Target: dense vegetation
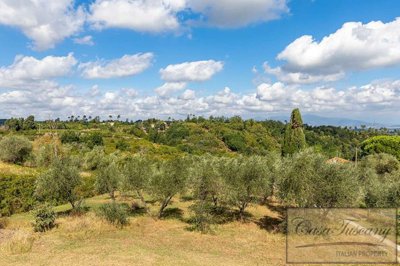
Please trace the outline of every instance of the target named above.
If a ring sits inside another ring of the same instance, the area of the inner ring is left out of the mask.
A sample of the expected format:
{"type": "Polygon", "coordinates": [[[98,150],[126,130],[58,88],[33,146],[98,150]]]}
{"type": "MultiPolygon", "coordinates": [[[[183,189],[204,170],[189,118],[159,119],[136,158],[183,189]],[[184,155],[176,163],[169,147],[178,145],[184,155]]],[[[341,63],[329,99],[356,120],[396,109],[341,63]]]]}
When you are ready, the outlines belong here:
{"type": "MultiPolygon", "coordinates": [[[[84,199],[97,194],[108,194],[110,202],[100,208],[97,215],[118,226],[127,224],[126,213],[130,208],[143,208],[144,214],[163,218],[171,202],[178,196],[192,198],[193,228],[203,231],[209,230],[211,224],[216,223],[228,212],[238,219],[245,220],[248,206],[253,203],[265,203],[273,197],[281,206],[320,207],[381,207],[398,206],[400,197],[399,136],[390,135],[384,130],[365,129],[361,130],[333,127],[310,127],[303,124],[299,110],[294,110],[288,125],[274,121],[243,120],[239,117],[209,119],[190,117],[184,121],[162,121],[153,119],[134,122],[85,120],[35,122],[31,119],[15,119],[6,123],[0,142],[1,161],[28,166],[38,170],[35,176],[0,175],[0,208],[2,216],[32,209],[37,203],[69,203],[74,211],[80,211],[84,206],[84,199]],[[116,195],[131,195],[134,200],[129,208],[116,204],[116,195]],[[331,162],[327,159],[338,155],[350,160],[344,163],[331,162]],[[158,205],[158,213],[151,213],[147,205],[149,200],[158,205]]],[[[45,205],[36,212],[39,220],[43,217],[44,228],[37,221],[38,230],[44,231],[53,226],[51,209],[45,205]]]]}

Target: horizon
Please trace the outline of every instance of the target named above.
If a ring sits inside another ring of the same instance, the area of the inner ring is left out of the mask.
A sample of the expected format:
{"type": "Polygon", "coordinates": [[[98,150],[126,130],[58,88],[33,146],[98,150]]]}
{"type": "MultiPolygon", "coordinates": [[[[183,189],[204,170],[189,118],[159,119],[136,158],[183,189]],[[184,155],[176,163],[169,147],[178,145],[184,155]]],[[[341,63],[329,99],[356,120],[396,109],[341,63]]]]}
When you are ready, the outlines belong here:
{"type": "Polygon", "coordinates": [[[205,117],[239,115],[245,118],[264,119],[289,114],[293,108],[300,108],[303,114],[331,118],[342,118],[386,125],[400,125],[400,78],[398,74],[400,69],[400,2],[395,0],[381,1],[364,0],[327,2],[318,0],[292,1],[283,0],[235,1],[160,0],[156,1],[116,0],[64,0],[49,4],[45,1],[20,1],[0,0],[0,64],[0,117],[25,117],[33,113],[40,120],[64,118],[70,115],[86,115],[106,117],[119,114],[133,120],[152,118],[183,117],[190,113],[205,117]]]}
{"type": "MultiPolygon", "coordinates": [[[[280,115],[268,117],[244,117],[239,115],[225,116],[212,116],[206,117],[193,114],[189,114],[185,116],[175,117],[172,116],[168,117],[149,117],[142,119],[132,119],[119,115],[103,116],[90,116],[82,115],[52,118],[38,120],[34,114],[30,114],[35,118],[35,121],[43,123],[49,120],[55,120],[60,119],[61,122],[74,122],[70,119],[78,119],[78,121],[83,121],[84,117],[90,122],[98,117],[101,123],[113,121],[135,123],[139,121],[144,121],[153,119],[161,121],[184,121],[189,117],[190,119],[197,118],[210,119],[211,117],[216,118],[220,118],[222,117],[228,119],[238,116],[245,121],[252,120],[260,122],[265,121],[275,121],[284,123],[288,123],[290,120],[290,113],[287,117],[284,115],[280,115]]],[[[315,127],[322,126],[347,127],[353,127],[357,128],[365,125],[368,128],[379,128],[400,129],[400,125],[396,124],[390,124],[380,123],[373,121],[369,121],[354,119],[350,119],[343,117],[325,117],[307,113],[302,115],[304,124],[315,127]]],[[[24,119],[27,117],[0,117],[0,121],[6,121],[10,119],[24,119]]]]}

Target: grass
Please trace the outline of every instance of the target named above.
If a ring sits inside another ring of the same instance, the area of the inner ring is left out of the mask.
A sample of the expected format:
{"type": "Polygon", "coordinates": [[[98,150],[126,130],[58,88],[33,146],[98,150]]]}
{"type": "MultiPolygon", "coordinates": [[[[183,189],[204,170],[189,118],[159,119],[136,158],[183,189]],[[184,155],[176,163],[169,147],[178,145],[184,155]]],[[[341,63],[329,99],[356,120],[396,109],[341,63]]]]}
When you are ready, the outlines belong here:
{"type": "MultiPolygon", "coordinates": [[[[120,230],[95,216],[95,211],[101,204],[111,201],[106,194],[85,200],[85,205],[90,208],[89,212],[80,216],[72,216],[64,215],[70,208],[68,204],[55,207],[59,215],[56,228],[46,233],[33,233],[31,226],[32,217],[28,212],[10,217],[7,227],[3,232],[3,237],[0,229],[0,265],[32,265],[275,265],[285,265],[286,239],[284,234],[276,232],[267,226],[263,221],[269,224],[279,219],[279,214],[274,208],[253,204],[248,209],[248,219],[245,224],[234,220],[219,225],[215,227],[212,234],[203,234],[188,230],[189,225],[187,221],[190,217],[189,207],[193,202],[187,199],[175,199],[168,208],[170,215],[162,220],[158,220],[144,214],[132,215],[129,220],[129,225],[120,230]]],[[[118,196],[118,203],[132,203],[132,198],[125,196],[118,196]]],[[[148,203],[153,214],[157,211],[157,204],[148,203]]]]}
{"type": "MultiPolygon", "coordinates": [[[[129,225],[120,230],[95,216],[95,211],[102,203],[110,201],[106,195],[86,199],[85,205],[90,207],[91,211],[81,216],[60,216],[57,220],[57,228],[45,233],[33,233],[31,226],[32,217],[28,212],[10,217],[6,231],[13,233],[7,239],[3,239],[0,250],[0,265],[26,265],[27,261],[31,265],[179,265],[284,265],[285,253],[285,235],[278,233],[272,233],[261,228],[255,221],[260,219],[265,215],[278,215],[264,207],[255,205],[250,207],[249,211],[252,215],[248,223],[232,222],[216,226],[213,234],[202,234],[188,230],[188,225],[186,221],[190,216],[188,208],[193,202],[175,199],[169,208],[171,215],[160,221],[145,215],[137,215],[131,216],[129,225]],[[26,235],[25,239],[15,242],[14,234],[26,235]],[[181,215],[175,216],[176,210],[180,210],[181,215]],[[10,246],[15,246],[12,253],[10,246]],[[20,241],[22,248],[17,247],[20,241]]],[[[56,211],[61,214],[69,210],[69,205],[57,206],[56,211]]],[[[132,202],[129,197],[119,197],[118,202],[132,202]]],[[[158,206],[150,203],[151,212],[155,214],[158,206]]]]}
{"type": "Polygon", "coordinates": [[[5,175],[22,176],[34,176],[38,174],[40,172],[35,168],[26,167],[14,164],[10,164],[6,163],[0,161],[0,173],[5,175]]]}

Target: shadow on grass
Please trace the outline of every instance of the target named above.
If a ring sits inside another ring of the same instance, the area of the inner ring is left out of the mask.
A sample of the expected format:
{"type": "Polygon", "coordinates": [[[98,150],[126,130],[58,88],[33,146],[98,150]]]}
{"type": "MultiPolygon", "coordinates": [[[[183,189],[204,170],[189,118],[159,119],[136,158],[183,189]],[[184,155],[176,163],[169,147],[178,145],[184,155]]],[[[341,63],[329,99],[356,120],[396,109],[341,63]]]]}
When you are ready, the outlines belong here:
{"type": "Polygon", "coordinates": [[[57,216],[59,217],[76,216],[80,216],[84,215],[91,210],[91,208],[87,206],[81,206],[74,209],[70,209],[56,212],[57,216]]]}
{"type": "Polygon", "coordinates": [[[272,211],[277,213],[278,215],[277,217],[265,216],[257,221],[254,222],[260,227],[260,228],[273,233],[284,233],[286,230],[286,207],[280,205],[275,202],[271,201],[267,201],[263,203],[268,209],[272,211]]]}
{"type": "Polygon", "coordinates": [[[272,233],[284,233],[286,229],[286,220],[281,218],[265,216],[257,221],[256,223],[260,228],[272,233]]]}
{"type": "Polygon", "coordinates": [[[135,217],[139,216],[143,216],[147,214],[147,212],[146,208],[139,206],[131,206],[129,209],[129,216],[135,217]]]}
{"type": "Polygon", "coordinates": [[[183,213],[184,213],[182,209],[178,208],[168,208],[164,210],[163,214],[162,219],[177,219],[183,221],[184,221],[183,217],[183,213]]]}
{"type": "Polygon", "coordinates": [[[192,195],[184,195],[180,197],[180,199],[182,202],[186,202],[195,200],[195,197],[192,195]]]}

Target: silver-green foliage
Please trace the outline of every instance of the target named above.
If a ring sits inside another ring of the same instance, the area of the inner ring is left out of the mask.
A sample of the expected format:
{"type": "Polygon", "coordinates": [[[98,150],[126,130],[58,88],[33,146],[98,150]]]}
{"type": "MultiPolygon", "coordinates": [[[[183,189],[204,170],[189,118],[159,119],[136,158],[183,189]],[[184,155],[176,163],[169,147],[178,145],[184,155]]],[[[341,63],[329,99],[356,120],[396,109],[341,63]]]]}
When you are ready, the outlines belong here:
{"type": "Polygon", "coordinates": [[[11,135],[12,136],[7,136],[0,140],[0,160],[11,163],[22,163],[26,161],[29,157],[31,153],[32,149],[32,145],[30,141],[26,138],[21,136],[17,136],[11,135]]]}

